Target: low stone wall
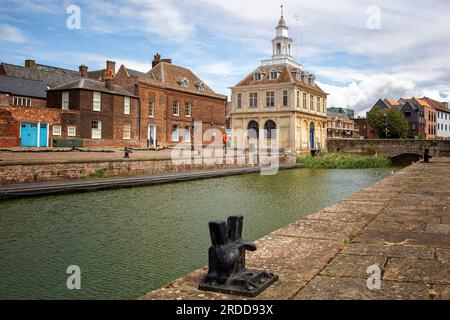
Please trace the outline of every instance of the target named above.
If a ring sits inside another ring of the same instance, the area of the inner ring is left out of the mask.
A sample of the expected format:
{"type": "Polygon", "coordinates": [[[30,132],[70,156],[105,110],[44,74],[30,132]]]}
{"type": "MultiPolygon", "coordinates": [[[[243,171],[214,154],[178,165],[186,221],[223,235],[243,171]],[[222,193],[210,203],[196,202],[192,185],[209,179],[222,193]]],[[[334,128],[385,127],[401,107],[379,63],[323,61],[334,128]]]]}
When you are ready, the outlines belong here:
{"type": "MultiPolygon", "coordinates": [[[[170,158],[164,159],[136,160],[114,160],[106,161],[102,160],[94,161],[72,161],[55,163],[51,162],[45,163],[9,164],[0,164],[0,185],[41,182],[72,180],[115,177],[140,176],[144,176],[167,173],[185,172],[197,170],[220,169],[230,168],[249,167],[254,166],[249,163],[247,156],[244,161],[238,162],[236,158],[233,164],[221,163],[212,163],[206,159],[201,163],[183,164],[174,164],[170,158]]],[[[287,164],[289,159],[286,155],[280,155],[279,164],[287,164]]]]}
{"type": "Polygon", "coordinates": [[[393,157],[403,154],[411,153],[416,154],[423,154],[426,147],[429,148],[433,156],[450,156],[450,140],[413,140],[405,139],[383,140],[353,140],[331,139],[327,139],[327,144],[328,152],[333,153],[341,152],[342,153],[357,154],[372,155],[376,154],[380,156],[393,157]]]}

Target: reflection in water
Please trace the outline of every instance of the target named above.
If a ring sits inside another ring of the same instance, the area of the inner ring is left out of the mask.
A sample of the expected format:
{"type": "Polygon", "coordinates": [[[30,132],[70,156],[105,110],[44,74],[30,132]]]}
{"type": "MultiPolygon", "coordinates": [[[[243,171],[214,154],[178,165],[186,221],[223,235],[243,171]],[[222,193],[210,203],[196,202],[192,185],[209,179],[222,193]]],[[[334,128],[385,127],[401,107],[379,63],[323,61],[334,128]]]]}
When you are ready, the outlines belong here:
{"type": "Polygon", "coordinates": [[[0,203],[0,298],[73,299],[115,299],[120,298],[133,299],[207,263],[207,250],[209,246],[208,221],[214,218],[225,218],[233,214],[245,215],[244,232],[245,238],[254,240],[337,201],[350,194],[388,175],[392,169],[357,170],[318,170],[300,169],[281,172],[275,176],[247,175],[156,186],[17,200],[0,203]],[[78,265],[81,269],[81,291],[71,291],[66,288],[66,270],[69,265],[78,265]]]}

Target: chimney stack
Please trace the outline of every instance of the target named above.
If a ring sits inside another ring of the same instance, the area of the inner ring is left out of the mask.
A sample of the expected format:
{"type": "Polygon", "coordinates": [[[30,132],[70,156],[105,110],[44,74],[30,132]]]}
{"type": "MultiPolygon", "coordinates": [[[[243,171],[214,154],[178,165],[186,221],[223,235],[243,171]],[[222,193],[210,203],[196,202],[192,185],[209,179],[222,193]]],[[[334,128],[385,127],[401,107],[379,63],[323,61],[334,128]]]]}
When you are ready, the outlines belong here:
{"type": "Polygon", "coordinates": [[[157,52],[154,56],[154,58],[152,62],[152,68],[153,68],[158,65],[161,61],[161,55],[158,53],[157,52]]]}
{"type": "Polygon", "coordinates": [[[105,71],[104,73],[104,77],[105,87],[109,90],[113,91],[114,90],[113,86],[113,82],[114,78],[111,72],[109,71],[105,71]]]}
{"type": "Polygon", "coordinates": [[[25,60],[25,67],[27,68],[31,68],[35,67],[36,64],[35,60],[25,60]]]}
{"type": "Polygon", "coordinates": [[[80,65],[79,67],[79,71],[80,75],[84,78],[87,78],[88,76],[88,67],[84,65],[80,65]]]}
{"type": "Polygon", "coordinates": [[[112,75],[112,77],[115,77],[116,73],[116,63],[117,62],[113,61],[108,60],[107,62],[106,60],[106,71],[112,75]]]}

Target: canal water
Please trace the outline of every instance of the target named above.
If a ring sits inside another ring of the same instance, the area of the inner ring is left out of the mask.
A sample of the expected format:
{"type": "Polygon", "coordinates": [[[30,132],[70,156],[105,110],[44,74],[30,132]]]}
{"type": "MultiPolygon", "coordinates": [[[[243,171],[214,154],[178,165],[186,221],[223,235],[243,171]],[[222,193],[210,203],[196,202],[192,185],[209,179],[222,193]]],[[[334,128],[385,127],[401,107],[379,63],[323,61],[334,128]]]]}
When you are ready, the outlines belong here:
{"type": "Polygon", "coordinates": [[[333,203],[391,174],[391,169],[340,170],[320,170],[300,169],[284,171],[275,176],[264,176],[254,174],[155,186],[23,199],[0,202],[0,299],[134,299],[176,278],[207,264],[207,251],[210,244],[208,222],[214,218],[224,218],[235,213],[244,215],[244,234],[246,239],[254,240],[333,203]],[[66,269],[73,264],[81,268],[81,290],[68,290],[66,269]]]}

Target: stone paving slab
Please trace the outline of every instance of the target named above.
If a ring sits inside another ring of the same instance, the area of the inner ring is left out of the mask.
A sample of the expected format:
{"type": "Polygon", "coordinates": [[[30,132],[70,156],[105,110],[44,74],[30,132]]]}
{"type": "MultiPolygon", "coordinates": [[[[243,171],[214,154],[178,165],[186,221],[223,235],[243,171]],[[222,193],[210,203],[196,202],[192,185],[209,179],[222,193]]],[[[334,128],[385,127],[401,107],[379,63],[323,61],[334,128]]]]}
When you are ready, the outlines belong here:
{"type": "MultiPolygon", "coordinates": [[[[255,299],[375,299],[384,300],[401,299],[412,300],[435,299],[450,300],[450,158],[438,159],[429,164],[415,164],[350,196],[342,201],[278,230],[257,241],[258,250],[247,255],[248,267],[260,268],[277,273],[280,277],[279,281],[255,299]],[[375,264],[379,265],[382,272],[381,290],[368,290],[366,280],[368,267],[375,264]]],[[[238,297],[199,291],[196,286],[207,270],[203,268],[171,283],[163,288],[147,294],[143,299],[243,299],[238,297]]]]}
{"type": "Polygon", "coordinates": [[[450,286],[442,285],[438,285],[434,286],[435,295],[434,299],[437,300],[450,300],[450,286]]]}
{"type": "Polygon", "coordinates": [[[297,300],[425,300],[430,299],[426,285],[423,284],[383,281],[380,290],[369,290],[365,279],[318,276],[294,298],[297,300]]]}
{"type": "Polygon", "coordinates": [[[284,228],[278,230],[272,233],[274,235],[293,237],[324,239],[337,240],[342,242],[348,239],[361,230],[364,223],[348,223],[337,221],[327,220],[329,221],[317,220],[309,220],[305,219],[294,223],[284,228]]]}
{"type": "Polygon", "coordinates": [[[402,231],[393,232],[391,231],[383,231],[377,230],[371,229],[373,230],[367,230],[363,233],[354,239],[355,242],[374,243],[393,245],[417,245],[450,248],[450,237],[446,235],[430,233],[422,233],[402,231]]]}
{"type": "Polygon", "coordinates": [[[356,243],[351,243],[341,252],[344,254],[348,254],[368,256],[398,257],[414,257],[424,259],[434,259],[434,249],[429,247],[411,246],[406,246],[402,245],[398,246],[388,246],[380,244],[356,243]]]}
{"type": "Polygon", "coordinates": [[[388,263],[383,279],[388,280],[413,282],[441,284],[450,284],[450,263],[442,262],[437,260],[406,258],[391,258],[388,263]]]}
{"type": "Polygon", "coordinates": [[[376,256],[371,256],[367,255],[363,256],[359,255],[352,255],[340,254],[334,258],[320,274],[321,275],[333,277],[346,277],[363,278],[368,278],[371,274],[367,273],[367,269],[371,266],[376,265],[382,268],[387,260],[388,259],[380,255],[376,256]]]}
{"type": "Polygon", "coordinates": [[[450,249],[437,248],[436,251],[437,259],[442,262],[450,263],[450,249]]]}

